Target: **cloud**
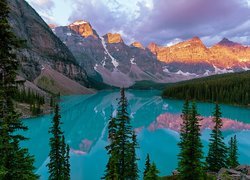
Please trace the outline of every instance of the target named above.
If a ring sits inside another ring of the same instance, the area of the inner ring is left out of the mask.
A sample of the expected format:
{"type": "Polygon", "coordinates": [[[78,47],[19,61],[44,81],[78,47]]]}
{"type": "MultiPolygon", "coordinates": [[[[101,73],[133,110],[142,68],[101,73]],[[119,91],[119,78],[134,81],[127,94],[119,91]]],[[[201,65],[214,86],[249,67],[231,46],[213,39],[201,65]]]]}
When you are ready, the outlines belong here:
{"type": "Polygon", "coordinates": [[[246,44],[250,44],[249,40],[250,32],[250,0],[125,0],[70,0],[73,8],[72,13],[69,19],[70,22],[81,19],[88,20],[101,36],[102,35],[108,32],[122,32],[124,40],[128,43],[130,43],[135,40],[139,41],[146,45],[152,41],[162,45],[170,43],[176,39],[181,39],[185,40],[197,36],[201,37],[204,42],[209,46],[219,41],[224,37],[246,44]]]}
{"type": "MultiPolygon", "coordinates": [[[[142,16],[146,18],[140,18],[143,22],[139,28],[137,28],[141,30],[141,34],[149,34],[151,38],[159,41],[160,43],[177,38],[186,39],[190,38],[194,36],[207,37],[212,36],[210,37],[218,36],[223,37],[223,35],[228,35],[228,39],[234,37],[230,32],[234,31],[235,27],[241,26],[249,20],[250,16],[250,9],[245,0],[181,0],[177,1],[171,0],[159,0],[154,2],[154,9],[150,12],[146,13],[149,15],[142,14],[142,16]]],[[[237,31],[238,35],[243,34],[246,32],[249,32],[250,25],[246,24],[242,29],[237,31]]],[[[206,43],[209,45],[216,42],[208,41],[206,43]]],[[[143,37],[138,33],[135,35],[139,38],[143,37]]],[[[214,40],[218,40],[218,38],[214,38],[214,40]]],[[[146,43],[149,40],[145,39],[146,43]]]]}
{"type": "Polygon", "coordinates": [[[52,11],[52,10],[55,6],[54,2],[52,1],[54,0],[29,0],[30,4],[37,10],[44,11],[52,11]]]}
{"type": "Polygon", "coordinates": [[[56,21],[54,17],[53,16],[53,10],[55,7],[54,1],[52,0],[28,0],[28,1],[32,7],[36,9],[36,10],[44,20],[48,23],[55,23],[56,21]]]}

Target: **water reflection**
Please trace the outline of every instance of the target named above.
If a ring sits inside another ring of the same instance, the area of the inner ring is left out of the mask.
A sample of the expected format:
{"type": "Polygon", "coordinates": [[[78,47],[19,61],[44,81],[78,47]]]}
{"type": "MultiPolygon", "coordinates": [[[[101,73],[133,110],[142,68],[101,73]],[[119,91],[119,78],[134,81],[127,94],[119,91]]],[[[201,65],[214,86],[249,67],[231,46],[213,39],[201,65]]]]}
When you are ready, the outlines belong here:
{"type": "MultiPolygon", "coordinates": [[[[84,179],[91,180],[100,179],[103,175],[107,159],[105,148],[107,144],[107,124],[110,114],[116,112],[111,112],[111,105],[115,109],[117,105],[119,95],[119,91],[105,91],[92,95],[63,97],[61,104],[60,102],[62,119],[63,124],[62,127],[65,133],[66,142],[71,146],[71,167],[72,179],[76,180],[84,179]]],[[[126,92],[129,102],[129,111],[131,118],[131,122],[137,133],[140,147],[137,153],[140,159],[139,164],[140,171],[143,171],[144,161],[148,152],[156,163],[161,172],[161,175],[169,174],[176,167],[178,150],[177,144],[179,137],[178,132],[181,121],[179,114],[182,108],[183,102],[174,100],[167,100],[160,98],[160,91],[131,91],[126,92]]],[[[41,175],[41,179],[47,179],[47,167],[49,148],[49,137],[48,130],[51,125],[52,114],[36,118],[28,119],[24,121],[30,130],[24,134],[31,139],[22,144],[30,149],[30,153],[35,155],[36,161],[37,172],[41,175]]],[[[221,107],[224,119],[224,134],[226,142],[232,135],[237,134],[239,141],[240,161],[244,163],[250,161],[249,153],[246,152],[250,147],[249,141],[247,141],[250,137],[250,132],[245,129],[249,129],[250,117],[250,110],[238,107],[222,105],[221,107]],[[239,122],[233,121],[238,120],[239,122]]],[[[206,118],[203,122],[203,128],[202,139],[206,150],[210,132],[207,128],[212,127],[211,118],[206,118]]],[[[198,103],[198,111],[202,116],[209,117],[212,113],[214,108],[214,104],[204,103],[198,103]]]]}

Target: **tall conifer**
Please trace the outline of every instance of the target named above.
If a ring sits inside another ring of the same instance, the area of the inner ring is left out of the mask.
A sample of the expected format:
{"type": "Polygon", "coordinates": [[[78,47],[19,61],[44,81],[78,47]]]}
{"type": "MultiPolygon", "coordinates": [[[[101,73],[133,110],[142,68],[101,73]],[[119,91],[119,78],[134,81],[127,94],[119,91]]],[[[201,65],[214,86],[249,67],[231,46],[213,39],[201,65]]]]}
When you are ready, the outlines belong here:
{"type": "Polygon", "coordinates": [[[228,155],[227,164],[229,168],[234,168],[238,166],[239,165],[238,158],[238,152],[237,141],[236,134],[233,138],[232,136],[229,142],[228,155]]]}
{"type": "Polygon", "coordinates": [[[20,46],[21,45],[21,41],[17,39],[13,33],[11,28],[8,22],[8,16],[10,11],[7,0],[1,0],[0,3],[0,70],[0,138],[0,167],[3,171],[1,174],[1,179],[7,179],[5,180],[16,179],[38,179],[37,175],[34,174],[33,157],[29,155],[28,150],[20,147],[20,141],[27,139],[16,131],[27,130],[27,127],[23,125],[19,114],[15,111],[13,102],[13,98],[15,93],[17,89],[16,84],[16,72],[18,68],[19,64],[16,59],[16,55],[15,53],[20,46]]]}
{"type": "Polygon", "coordinates": [[[189,167],[187,166],[189,158],[189,154],[187,150],[189,143],[187,138],[189,131],[190,111],[190,107],[189,102],[187,99],[184,103],[182,111],[182,113],[181,117],[183,122],[182,121],[180,132],[180,142],[178,143],[179,149],[180,147],[180,152],[178,156],[178,169],[181,174],[185,174],[189,169],[189,167]]]}
{"type": "Polygon", "coordinates": [[[130,123],[130,119],[129,115],[127,111],[128,106],[128,102],[125,94],[125,90],[123,87],[121,90],[121,96],[118,105],[117,116],[110,119],[108,129],[109,127],[109,138],[110,144],[106,148],[108,152],[109,156],[109,160],[106,167],[106,172],[104,178],[107,179],[117,179],[121,180],[130,179],[138,179],[138,168],[136,163],[137,159],[135,151],[135,148],[137,148],[136,136],[133,132],[130,123]]]}
{"type": "Polygon", "coordinates": [[[149,154],[147,154],[146,158],[145,167],[143,175],[143,176],[145,180],[146,175],[149,170],[151,165],[150,158],[149,154]]]}
{"type": "Polygon", "coordinates": [[[208,155],[206,158],[207,168],[208,171],[214,172],[218,172],[221,168],[226,167],[227,153],[227,148],[223,140],[224,140],[222,133],[220,129],[222,128],[223,124],[221,119],[221,115],[220,108],[218,104],[215,105],[215,110],[213,116],[214,116],[213,120],[214,124],[214,127],[212,131],[210,140],[208,155]]]}
{"type": "Polygon", "coordinates": [[[139,171],[137,163],[138,159],[139,160],[136,155],[136,148],[138,148],[139,147],[137,141],[135,132],[133,130],[132,137],[132,141],[130,145],[130,147],[131,147],[129,151],[130,151],[131,155],[130,154],[131,161],[130,161],[131,163],[129,164],[130,168],[130,174],[131,180],[135,179],[133,180],[135,180],[139,178],[139,171]]]}
{"type": "Polygon", "coordinates": [[[202,144],[200,138],[200,128],[198,115],[195,103],[192,104],[191,108],[189,108],[189,106],[188,102],[185,102],[183,110],[183,114],[182,116],[183,120],[183,124],[181,130],[181,139],[179,144],[180,150],[179,158],[178,169],[180,173],[179,178],[182,179],[187,179],[192,180],[201,179],[204,177],[203,168],[203,164],[201,160],[203,157],[202,148],[202,144]]]}
{"type": "Polygon", "coordinates": [[[61,117],[59,113],[59,107],[57,104],[55,107],[55,112],[52,123],[52,126],[49,131],[52,135],[52,137],[50,137],[50,147],[51,147],[49,155],[50,159],[49,163],[47,165],[49,169],[49,179],[54,180],[58,180],[63,178],[63,161],[62,149],[61,147],[62,143],[61,141],[63,133],[60,127],[61,124],[60,119],[61,117]]]}
{"type": "Polygon", "coordinates": [[[59,107],[58,103],[55,107],[55,113],[52,122],[52,126],[49,131],[52,135],[50,139],[50,151],[49,155],[50,159],[49,163],[47,165],[49,169],[49,179],[52,180],[69,180],[70,178],[70,174],[69,153],[69,147],[70,146],[66,145],[64,136],[60,126],[61,124],[60,119],[61,117],[59,113],[59,107]]]}
{"type": "Polygon", "coordinates": [[[117,155],[118,153],[118,148],[116,139],[117,127],[117,123],[116,118],[112,116],[113,110],[111,107],[111,114],[110,119],[108,123],[108,133],[109,145],[106,146],[106,149],[108,153],[109,157],[108,163],[107,163],[105,172],[104,179],[111,180],[119,179],[118,178],[118,167],[117,169],[118,161],[117,155]]]}
{"type": "Polygon", "coordinates": [[[159,175],[159,170],[157,168],[155,163],[153,162],[150,166],[149,170],[146,174],[144,178],[144,180],[158,180],[159,178],[158,173],[159,175]]]}

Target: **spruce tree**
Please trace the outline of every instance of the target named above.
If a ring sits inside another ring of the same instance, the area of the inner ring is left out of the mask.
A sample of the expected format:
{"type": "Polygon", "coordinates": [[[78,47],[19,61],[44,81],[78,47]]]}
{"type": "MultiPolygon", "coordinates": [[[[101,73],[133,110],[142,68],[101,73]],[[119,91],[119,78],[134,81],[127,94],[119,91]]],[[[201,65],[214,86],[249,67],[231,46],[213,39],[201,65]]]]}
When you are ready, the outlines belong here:
{"type": "Polygon", "coordinates": [[[107,163],[105,172],[104,179],[111,180],[118,179],[118,167],[117,169],[118,161],[118,157],[117,159],[118,152],[118,148],[116,138],[117,128],[117,124],[116,117],[115,119],[112,115],[113,110],[111,108],[111,114],[110,119],[108,125],[108,138],[110,143],[106,147],[107,153],[108,151],[109,158],[108,163],[107,163]]]}
{"type": "Polygon", "coordinates": [[[238,158],[238,150],[237,143],[236,134],[233,138],[232,136],[229,142],[228,155],[227,164],[229,168],[234,168],[238,166],[239,165],[238,158]]]}
{"type": "Polygon", "coordinates": [[[26,138],[18,133],[17,131],[27,130],[27,127],[23,125],[19,114],[15,110],[13,100],[15,94],[17,90],[16,74],[19,64],[16,59],[16,55],[15,53],[22,43],[16,37],[13,33],[11,28],[8,22],[8,16],[10,11],[7,0],[0,0],[0,43],[1,41],[0,49],[0,138],[0,167],[2,171],[1,175],[1,179],[7,179],[5,180],[16,179],[36,179],[39,177],[34,174],[33,157],[29,155],[28,150],[20,147],[20,141],[26,140],[26,138]]]}
{"type": "Polygon", "coordinates": [[[220,129],[222,128],[223,124],[221,118],[221,113],[220,108],[218,104],[215,105],[215,110],[213,116],[214,116],[213,120],[214,124],[214,127],[212,131],[210,140],[208,155],[206,158],[207,168],[208,171],[214,172],[218,172],[221,168],[226,167],[227,153],[227,148],[223,140],[224,140],[222,133],[220,129]]]}
{"type": "Polygon", "coordinates": [[[132,157],[131,159],[132,154],[131,152],[132,136],[132,128],[130,124],[130,119],[129,115],[127,111],[128,106],[128,102],[126,97],[125,94],[125,90],[123,87],[121,90],[121,95],[120,99],[118,103],[118,110],[116,119],[117,123],[117,128],[116,139],[118,147],[119,147],[117,156],[118,160],[118,164],[117,169],[118,169],[119,179],[133,179],[136,177],[132,177],[130,173],[132,170],[131,166],[127,166],[132,163],[131,162],[132,157]]]}
{"type": "Polygon", "coordinates": [[[105,179],[117,179],[121,180],[130,179],[138,179],[138,169],[136,161],[137,161],[135,150],[137,147],[136,136],[133,132],[130,123],[130,118],[128,112],[127,113],[128,102],[126,97],[124,87],[121,90],[121,96],[118,104],[117,117],[111,117],[109,124],[109,136],[110,144],[106,148],[108,152],[109,156],[109,160],[106,167],[105,179]]]}
{"type": "Polygon", "coordinates": [[[65,180],[70,180],[70,154],[69,156],[70,150],[70,146],[68,145],[66,145],[66,152],[64,160],[65,158],[65,169],[64,174],[65,176],[65,180]]]}
{"type": "Polygon", "coordinates": [[[153,161],[152,166],[151,164],[148,172],[147,172],[144,178],[144,180],[158,180],[159,178],[158,173],[159,175],[159,171],[156,166],[154,162],[153,161]]]}
{"type": "Polygon", "coordinates": [[[184,105],[182,119],[183,117],[183,124],[181,130],[181,140],[179,144],[180,149],[179,160],[178,169],[180,173],[179,178],[182,179],[188,179],[192,180],[201,179],[204,177],[203,169],[203,165],[201,160],[203,157],[202,148],[202,144],[200,138],[200,128],[198,115],[195,102],[192,104],[191,109],[189,109],[189,105],[187,101],[184,105]]]}
{"type": "Polygon", "coordinates": [[[63,157],[62,158],[62,179],[65,180],[69,180],[70,178],[70,172],[69,153],[70,150],[69,147],[70,146],[65,143],[65,138],[63,134],[61,142],[61,153],[63,157]]]}
{"type": "Polygon", "coordinates": [[[129,175],[131,178],[131,180],[133,179],[135,180],[139,178],[139,170],[137,165],[137,161],[139,160],[136,155],[136,148],[138,148],[139,147],[137,141],[135,132],[133,130],[132,137],[132,143],[130,145],[131,147],[129,151],[130,151],[131,155],[130,154],[131,160],[129,165],[130,167],[129,175]]]}
{"type": "Polygon", "coordinates": [[[147,155],[145,165],[145,167],[143,175],[143,176],[145,180],[146,175],[149,171],[151,165],[150,161],[150,157],[148,153],[147,155]]]}
{"type": "Polygon", "coordinates": [[[49,155],[50,159],[49,163],[47,165],[49,169],[49,179],[52,180],[58,180],[63,179],[63,163],[64,157],[61,146],[62,146],[62,137],[63,133],[60,127],[61,124],[60,119],[61,117],[59,113],[59,107],[57,104],[55,107],[55,114],[52,121],[52,126],[49,131],[52,135],[52,137],[50,137],[50,151],[49,155]]]}
{"type": "Polygon", "coordinates": [[[178,155],[178,170],[181,174],[185,174],[188,170],[189,172],[189,167],[187,166],[189,158],[189,151],[187,151],[189,144],[187,137],[189,132],[190,111],[189,102],[187,99],[184,103],[182,111],[182,113],[181,117],[183,122],[182,121],[180,132],[180,142],[178,143],[179,149],[180,147],[180,152],[178,155]]]}

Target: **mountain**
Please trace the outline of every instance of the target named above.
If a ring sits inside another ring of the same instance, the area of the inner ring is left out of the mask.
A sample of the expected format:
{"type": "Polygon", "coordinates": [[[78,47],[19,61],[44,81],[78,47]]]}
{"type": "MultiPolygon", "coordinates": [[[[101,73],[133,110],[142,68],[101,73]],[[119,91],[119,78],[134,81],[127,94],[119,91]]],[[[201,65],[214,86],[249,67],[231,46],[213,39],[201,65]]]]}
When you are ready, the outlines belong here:
{"type": "Polygon", "coordinates": [[[121,87],[121,86],[128,87],[139,81],[150,81],[160,83],[167,83],[196,78],[216,74],[243,71],[250,69],[250,48],[231,41],[225,38],[217,44],[211,47],[206,47],[198,36],[171,46],[160,46],[152,42],[145,49],[140,42],[135,42],[130,45],[126,45],[120,34],[116,33],[108,33],[101,37],[93,28],[89,22],[80,20],[66,26],[55,27],[51,29],[71,51],[79,64],[84,68],[89,76],[97,81],[111,85],[121,87]]]}
{"type": "MultiPolygon", "coordinates": [[[[85,90],[84,93],[89,93],[92,91],[83,87],[89,84],[87,75],[85,71],[79,65],[75,58],[71,52],[52,31],[50,28],[36,12],[26,1],[22,0],[8,0],[9,5],[10,9],[9,20],[10,25],[11,25],[16,36],[25,41],[25,46],[18,50],[17,55],[17,59],[21,62],[21,67],[19,73],[20,76],[25,79],[36,84],[39,88],[41,85],[34,80],[39,77],[44,79],[48,82],[51,82],[50,76],[46,76],[47,68],[52,69],[51,76],[53,76],[53,71],[57,78],[58,77],[64,78],[66,80],[60,84],[60,88],[56,89],[60,92],[64,93],[64,87],[67,86],[67,83],[71,84],[71,81],[73,81],[82,87],[81,91],[75,91],[75,93],[83,93],[83,89],[85,90]],[[42,74],[45,77],[41,77],[42,74]]],[[[56,27],[55,25],[50,27],[56,27]]]]}
{"type": "Polygon", "coordinates": [[[169,47],[163,47],[159,46],[154,43],[150,43],[148,47],[149,50],[156,55],[158,60],[164,62],[166,65],[166,70],[170,72],[174,72],[178,73],[178,71],[183,74],[191,73],[199,75],[209,75],[219,73],[234,72],[246,70],[250,69],[250,48],[242,45],[238,43],[233,42],[225,38],[217,44],[210,48],[206,47],[203,43],[197,36],[191,39],[177,44],[169,47]]]}
{"type": "Polygon", "coordinates": [[[125,44],[120,34],[116,33],[108,33],[103,36],[98,35],[89,22],[83,21],[76,21],[69,25],[53,28],[52,30],[71,51],[78,62],[86,71],[90,77],[98,81],[114,86],[123,87],[121,86],[127,87],[132,85],[137,81],[148,80],[158,82],[170,82],[178,80],[174,75],[174,77],[163,71],[162,64],[150,50],[142,48],[141,44],[137,43],[133,45],[129,46],[125,44]]]}
{"type": "Polygon", "coordinates": [[[134,42],[130,45],[137,48],[145,49],[141,43],[139,42],[134,42]]]}

